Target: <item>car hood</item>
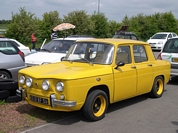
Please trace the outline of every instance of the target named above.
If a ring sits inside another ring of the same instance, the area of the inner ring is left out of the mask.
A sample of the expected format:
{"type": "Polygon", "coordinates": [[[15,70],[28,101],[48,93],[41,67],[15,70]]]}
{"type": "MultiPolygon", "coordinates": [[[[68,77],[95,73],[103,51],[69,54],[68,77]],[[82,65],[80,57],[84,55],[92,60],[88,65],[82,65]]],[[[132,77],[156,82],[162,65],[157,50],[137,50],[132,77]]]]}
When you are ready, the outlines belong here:
{"type": "Polygon", "coordinates": [[[92,65],[89,63],[81,63],[73,62],[61,61],[63,62],[48,64],[37,66],[30,67],[23,69],[20,70],[19,73],[38,79],[36,78],[52,78],[68,80],[69,79],[75,79],[82,78],[91,77],[99,75],[104,75],[113,73],[110,65],[98,65],[94,64],[92,65]]]}
{"type": "Polygon", "coordinates": [[[67,54],[63,53],[55,53],[41,52],[38,52],[31,54],[27,56],[25,56],[25,63],[29,64],[40,65],[44,63],[49,63],[60,62],[62,57],[63,57],[67,54]]]}
{"type": "Polygon", "coordinates": [[[150,39],[146,42],[151,43],[157,43],[161,41],[166,42],[168,40],[164,39],[150,39]]]}

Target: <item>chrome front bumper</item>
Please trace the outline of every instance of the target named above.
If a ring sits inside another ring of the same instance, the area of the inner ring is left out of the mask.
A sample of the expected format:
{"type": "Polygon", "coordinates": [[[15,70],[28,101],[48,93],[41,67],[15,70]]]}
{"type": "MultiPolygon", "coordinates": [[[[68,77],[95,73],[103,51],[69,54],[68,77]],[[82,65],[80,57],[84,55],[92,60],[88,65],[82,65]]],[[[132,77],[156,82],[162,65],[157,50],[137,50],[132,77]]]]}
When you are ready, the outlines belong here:
{"type": "MultiPolygon", "coordinates": [[[[52,108],[55,108],[55,106],[72,107],[75,107],[76,105],[76,101],[70,101],[60,100],[56,99],[56,95],[55,94],[51,94],[50,97],[50,104],[52,108]]],[[[20,89],[22,88],[16,90],[16,95],[22,97],[22,101],[23,99],[24,101],[26,96],[25,89],[20,89]]]]}

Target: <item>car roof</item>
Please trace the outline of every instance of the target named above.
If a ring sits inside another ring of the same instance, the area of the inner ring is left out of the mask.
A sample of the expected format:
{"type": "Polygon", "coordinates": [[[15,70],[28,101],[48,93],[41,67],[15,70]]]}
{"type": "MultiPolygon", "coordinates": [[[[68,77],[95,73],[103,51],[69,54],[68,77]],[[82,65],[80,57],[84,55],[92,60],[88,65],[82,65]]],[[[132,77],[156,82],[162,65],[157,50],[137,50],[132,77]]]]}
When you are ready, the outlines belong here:
{"type": "Polygon", "coordinates": [[[0,38],[0,41],[10,41],[10,39],[8,38],[0,38]]]}
{"type": "Polygon", "coordinates": [[[94,39],[92,38],[85,38],[81,37],[83,38],[79,37],[80,38],[74,37],[76,38],[62,38],[52,39],[55,40],[73,40],[74,41],[79,40],[90,39],[94,39]]]}
{"type": "Polygon", "coordinates": [[[176,34],[173,32],[158,32],[154,34],[168,34],[172,33],[176,34]]]}
{"type": "Polygon", "coordinates": [[[150,45],[146,42],[145,42],[137,40],[125,39],[120,39],[110,38],[107,38],[103,39],[89,39],[81,40],[77,40],[77,42],[94,42],[107,43],[111,43],[115,45],[121,44],[125,43],[123,44],[137,44],[150,45]]]}

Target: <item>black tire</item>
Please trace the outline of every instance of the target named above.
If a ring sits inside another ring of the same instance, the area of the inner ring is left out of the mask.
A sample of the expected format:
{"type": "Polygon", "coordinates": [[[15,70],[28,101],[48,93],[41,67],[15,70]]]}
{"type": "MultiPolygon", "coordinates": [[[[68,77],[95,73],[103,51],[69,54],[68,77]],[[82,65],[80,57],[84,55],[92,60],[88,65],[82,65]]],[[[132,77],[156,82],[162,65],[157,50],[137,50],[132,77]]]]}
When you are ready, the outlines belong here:
{"type": "Polygon", "coordinates": [[[155,78],[152,89],[150,93],[150,96],[154,98],[158,98],[161,97],[164,91],[164,81],[162,77],[160,76],[159,76],[155,78]]]}
{"type": "Polygon", "coordinates": [[[5,101],[9,103],[12,103],[22,101],[22,98],[18,96],[14,95],[15,96],[9,96],[5,101]]]}
{"type": "Polygon", "coordinates": [[[10,79],[12,77],[5,71],[0,71],[0,79],[10,79]]]}
{"type": "Polygon", "coordinates": [[[4,99],[8,98],[9,94],[10,95],[9,91],[5,90],[1,90],[3,91],[0,91],[0,100],[4,100],[4,99]]]}
{"type": "Polygon", "coordinates": [[[86,118],[92,121],[96,121],[104,118],[108,107],[108,98],[105,92],[101,90],[95,90],[91,92],[88,96],[85,103],[83,108],[83,112],[86,118]]]}

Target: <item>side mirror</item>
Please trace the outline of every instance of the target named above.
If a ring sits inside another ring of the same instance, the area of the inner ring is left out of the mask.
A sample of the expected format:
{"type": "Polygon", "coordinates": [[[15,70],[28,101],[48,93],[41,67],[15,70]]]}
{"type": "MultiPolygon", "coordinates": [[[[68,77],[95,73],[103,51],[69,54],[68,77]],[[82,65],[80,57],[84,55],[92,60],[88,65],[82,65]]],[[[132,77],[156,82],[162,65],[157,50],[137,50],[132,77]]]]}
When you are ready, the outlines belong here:
{"type": "Polygon", "coordinates": [[[62,61],[65,57],[62,57],[61,60],[62,61]]]}
{"type": "Polygon", "coordinates": [[[115,68],[116,69],[119,67],[124,66],[126,64],[122,61],[120,61],[115,68]]]}

